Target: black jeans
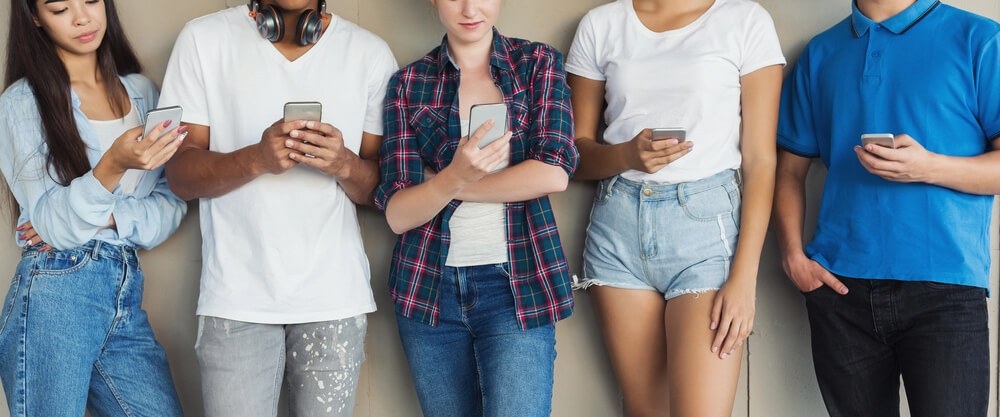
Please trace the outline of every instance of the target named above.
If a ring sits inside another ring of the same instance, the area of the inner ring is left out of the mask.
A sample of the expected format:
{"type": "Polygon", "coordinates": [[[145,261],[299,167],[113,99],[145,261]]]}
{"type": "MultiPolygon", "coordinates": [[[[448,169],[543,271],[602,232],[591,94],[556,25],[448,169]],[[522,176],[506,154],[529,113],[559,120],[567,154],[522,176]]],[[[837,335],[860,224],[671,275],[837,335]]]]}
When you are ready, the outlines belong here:
{"type": "Polygon", "coordinates": [[[912,417],[983,417],[987,413],[989,383],[989,337],[986,289],[921,281],[869,280],[838,277],[849,289],[849,294],[841,296],[826,286],[805,295],[810,324],[814,366],[824,401],[831,417],[899,417],[899,381],[902,376],[912,417]]]}

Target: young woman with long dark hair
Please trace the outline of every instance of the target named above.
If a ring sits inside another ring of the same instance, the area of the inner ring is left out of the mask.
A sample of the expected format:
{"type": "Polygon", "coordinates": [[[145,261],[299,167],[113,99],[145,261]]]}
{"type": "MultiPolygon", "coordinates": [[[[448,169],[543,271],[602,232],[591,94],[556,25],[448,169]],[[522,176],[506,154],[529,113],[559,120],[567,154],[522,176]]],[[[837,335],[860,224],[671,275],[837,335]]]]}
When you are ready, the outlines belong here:
{"type": "Polygon", "coordinates": [[[143,415],[174,416],[182,414],[163,348],[155,340],[145,312],[141,309],[143,278],[135,248],[150,248],[164,241],[177,227],[187,208],[168,188],[160,166],[174,154],[184,136],[178,121],[166,121],[142,139],[144,113],[156,105],[158,94],[153,84],[139,73],[141,67],[125,37],[112,0],[12,0],[5,91],[0,98],[0,169],[8,184],[18,217],[17,240],[24,248],[0,316],[0,374],[11,416],[81,416],[87,408],[96,416],[143,415]]]}

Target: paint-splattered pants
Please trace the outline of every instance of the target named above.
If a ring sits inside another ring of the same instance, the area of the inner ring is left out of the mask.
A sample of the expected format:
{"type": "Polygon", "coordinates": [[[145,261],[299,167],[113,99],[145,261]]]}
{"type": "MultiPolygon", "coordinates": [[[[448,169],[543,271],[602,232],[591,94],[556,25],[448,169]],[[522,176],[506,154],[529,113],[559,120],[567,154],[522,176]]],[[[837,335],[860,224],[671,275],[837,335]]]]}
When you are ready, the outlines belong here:
{"type": "Polygon", "coordinates": [[[277,415],[279,394],[283,379],[286,384],[288,394],[289,416],[351,416],[354,408],[356,388],[361,365],[364,359],[364,341],[367,323],[365,314],[343,320],[283,325],[249,323],[207,316],[200,316],[196,350],[201,372],[205,412],[208,417],[273,417],[277,415]]]}

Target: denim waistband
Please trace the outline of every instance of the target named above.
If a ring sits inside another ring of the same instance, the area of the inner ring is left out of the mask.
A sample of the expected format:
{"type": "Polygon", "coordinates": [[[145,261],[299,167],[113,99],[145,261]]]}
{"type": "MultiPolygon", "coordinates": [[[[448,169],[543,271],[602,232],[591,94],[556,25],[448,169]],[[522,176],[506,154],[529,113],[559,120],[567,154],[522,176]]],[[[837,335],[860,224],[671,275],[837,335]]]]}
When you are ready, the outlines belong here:
{"type": "MultiPolygon", "coordinates": [[[[105,257],[111,258],[123,262],[137,259],[137,254],[135,248],[129,245],[117,245],[95,239],[75,248],[66,251],[80,251],[88,253],[95,260],[105,257]]],[[[63,252],[57,249],[44,252],[38,251],[43,245],[40,243],[31,246],[22,252],[22,257],[34,256],[34,255],[63,252]]]]}
{"type": "Polygon", "coordinates": [[[696,181],[661,185],[636,182],[617,176],[603,180],[599,191],[610,194],[613,189],[617,189],[627,195],[631,195],[646,201],[652,201],[676,199],[703,191],[715,188],[730,183],[734,183],[739,187],[742,183],[742,176],[740,170],[729,169],[696,181]]]}

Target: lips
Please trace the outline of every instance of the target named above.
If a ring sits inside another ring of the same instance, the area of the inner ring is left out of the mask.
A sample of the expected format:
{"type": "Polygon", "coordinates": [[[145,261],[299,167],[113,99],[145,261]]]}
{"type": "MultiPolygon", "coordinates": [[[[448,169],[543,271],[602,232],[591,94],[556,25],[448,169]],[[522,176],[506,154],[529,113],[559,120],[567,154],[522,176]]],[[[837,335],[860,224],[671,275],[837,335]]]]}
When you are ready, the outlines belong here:
{"type": "Polygon", "coordinates": [[[79,41],[79,42],[86,43],[90,42],[96,39],[97,33],[97,31],[92,31],[76,37],[75,39],[79,41]]]}
{"type": "Polygon", "coordinates": [[[459,25],[463,27],[463,28],[470,29],[470,30],[475,29],[481,26],[483,22],[476,22],[474,23],[463,23],[459,25]]]}

